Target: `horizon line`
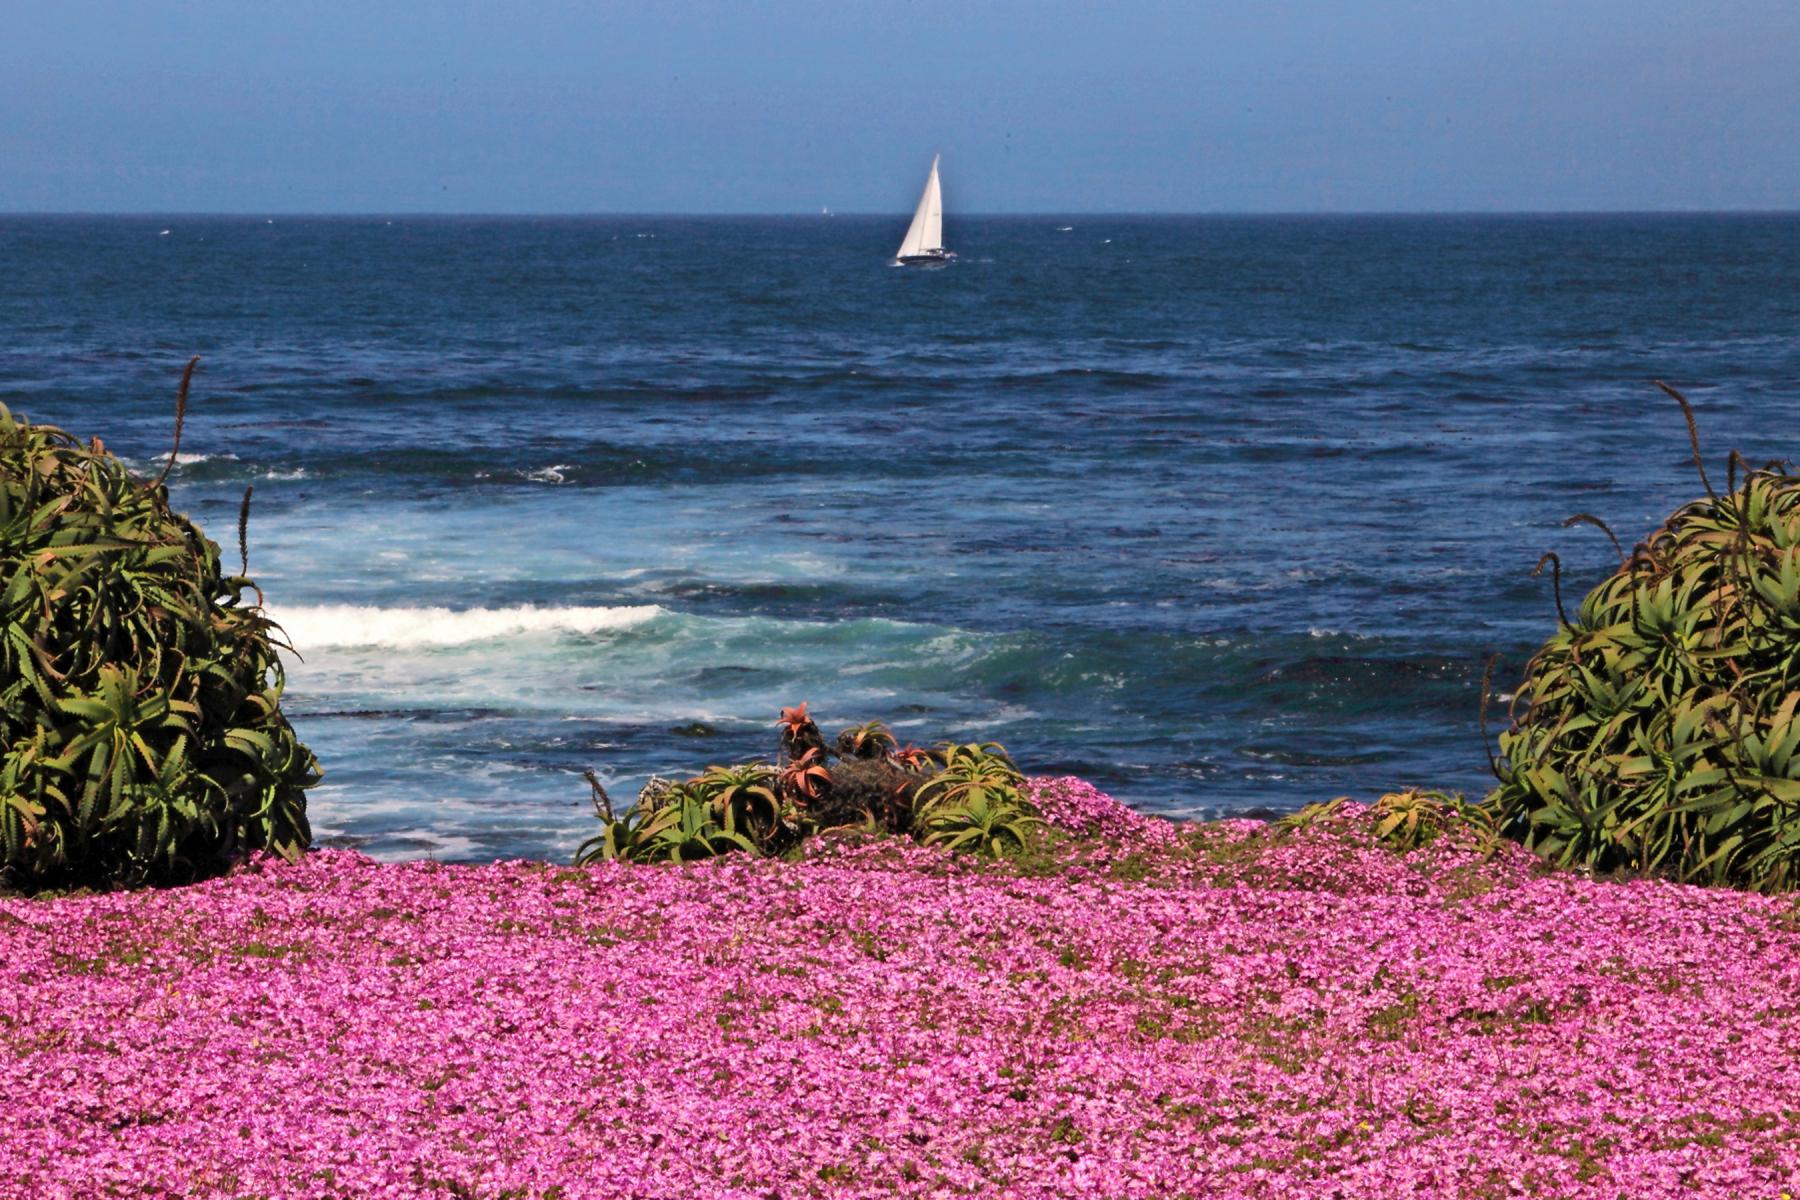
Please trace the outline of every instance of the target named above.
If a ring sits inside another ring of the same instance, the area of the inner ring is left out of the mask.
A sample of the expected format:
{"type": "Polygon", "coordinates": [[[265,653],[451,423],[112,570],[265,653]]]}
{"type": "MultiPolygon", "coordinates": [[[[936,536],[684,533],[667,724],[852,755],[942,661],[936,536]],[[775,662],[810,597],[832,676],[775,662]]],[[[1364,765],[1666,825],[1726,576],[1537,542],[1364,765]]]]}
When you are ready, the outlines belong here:
{"type": "MultiPolygon", "coordinates": [[[[906,219],[908,211],[847,210],[843,211],[602,210],[345,210],[221,209],[217,210],[99,209],[0,209],[0,218],[176,218],[433,219],[644,219],[673,218],[704,219],[906,219]]],[[[1712,208],[1420,209],[1225,209],[1197,210],[1133,209],[1101,210],[991,210],[957,213],[954,218],[1126,218],[1149,217],[1211,218],[1521,217],[1678,216],[1800,216],[1800,206],[1785,208],[1721,207],[1712,208]]]]}

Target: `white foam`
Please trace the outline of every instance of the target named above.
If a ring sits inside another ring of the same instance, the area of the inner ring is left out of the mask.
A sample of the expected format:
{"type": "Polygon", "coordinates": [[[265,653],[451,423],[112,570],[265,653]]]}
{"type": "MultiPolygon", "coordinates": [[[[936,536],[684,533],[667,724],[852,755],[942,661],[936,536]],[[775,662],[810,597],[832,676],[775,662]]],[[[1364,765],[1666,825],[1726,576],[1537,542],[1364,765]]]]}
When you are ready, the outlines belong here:
{"type": "MultiPolygon", "coordinates": [[[[134,472],[144,473],[160,471],[169,458],[164,454],[142,458],[134,458],[121,455],[118,459],[134,472]]],[[[174,461],[176,466],[190,466],[218,459],[235,460],[238,456],[229,452],[220,454],[197,452],[177,452],[174,461]]]]}
{"type": "Polygon", "coordinates": [[[631,627],[659,617],[665,610],[655,605],[633,606],[510,607],[457,610],[441,607],[385,607],[345,605],[281,607],[268,614],[285,630],[292,645],[303,654],[315,648],[365,646],[413,647],[458,645],[527,634],[590,633],[631,627]]]}

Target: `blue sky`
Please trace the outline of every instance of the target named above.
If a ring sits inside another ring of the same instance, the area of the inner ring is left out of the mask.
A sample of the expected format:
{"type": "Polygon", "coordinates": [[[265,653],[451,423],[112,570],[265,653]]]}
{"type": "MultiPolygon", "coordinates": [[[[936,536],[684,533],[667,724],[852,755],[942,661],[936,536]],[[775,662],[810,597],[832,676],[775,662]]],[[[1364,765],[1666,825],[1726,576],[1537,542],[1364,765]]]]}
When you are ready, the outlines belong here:
{"type": "Polygon", "coordinates": [[[400,0],[164,3],[0,0],[0,211],[447,212],[899,212],[911,207],[932,152],[943,152],[948,206],[965,211],[1344,211],[1800,208],[1800,4],[1793,0],[1546,0],[1063,4],[995,2],[556,3],[400,0]]]}

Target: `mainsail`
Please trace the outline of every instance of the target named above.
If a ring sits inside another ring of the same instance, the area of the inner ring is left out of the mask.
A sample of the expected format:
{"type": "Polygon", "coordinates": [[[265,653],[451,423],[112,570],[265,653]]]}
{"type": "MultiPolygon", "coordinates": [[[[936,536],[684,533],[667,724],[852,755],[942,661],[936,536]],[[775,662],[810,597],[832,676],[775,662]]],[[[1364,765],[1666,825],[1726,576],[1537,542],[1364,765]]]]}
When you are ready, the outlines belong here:
{"type": "Polygon", "coordinates": [[[904,239],[896,255],[899,259],[942,251],[942,226],[941,193],[938,169],[938,157],[934,155],[934,160],[919,203],[904,239]]]}

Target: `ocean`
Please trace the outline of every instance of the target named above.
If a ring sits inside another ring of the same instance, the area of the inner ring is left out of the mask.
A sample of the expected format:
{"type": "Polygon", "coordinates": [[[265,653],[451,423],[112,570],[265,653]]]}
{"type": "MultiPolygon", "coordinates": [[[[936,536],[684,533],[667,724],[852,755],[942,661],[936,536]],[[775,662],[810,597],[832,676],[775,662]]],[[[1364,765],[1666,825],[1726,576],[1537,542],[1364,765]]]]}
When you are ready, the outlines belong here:
{"type": "Polygon", "coordinates": [[[149,472],[169,450],[175,383],[189,354],[203,355],[171,494],[236,559],[234,523],[243,488],[254,486],[249,565],[296,648],[284,707],[327,771],[309,806],[319,840],[387,858],[567,858],[592,827],[584,767],[627,799],[645,779],[773,753],[776,710],[805,699],[827,729],[879,717],[913,741],[999,739],[1031,773],[1078,773],[1142,811],[1202,818],[1419,785],[1482,793],[1490,780],[1477,718],[1483,660],[1497,652],[1502,693],[1556,621],[1549,579],[1530,572],[1545,550],[1561,555],[1569,605],[1617,561],[1602,534],[1561,522],[1582,511],[1610,521],[1627,547],[1700,489],[1680,412],[1651,382],[1662,377],[1688,392],[1716,476],[1732,446],[1761,461],[1800,450],[1800,216],[957,217],[945,229],[961,260],[942,270],[888,265],[907,218],[0,217],[0,403],[106,444],[149,472]]]}

